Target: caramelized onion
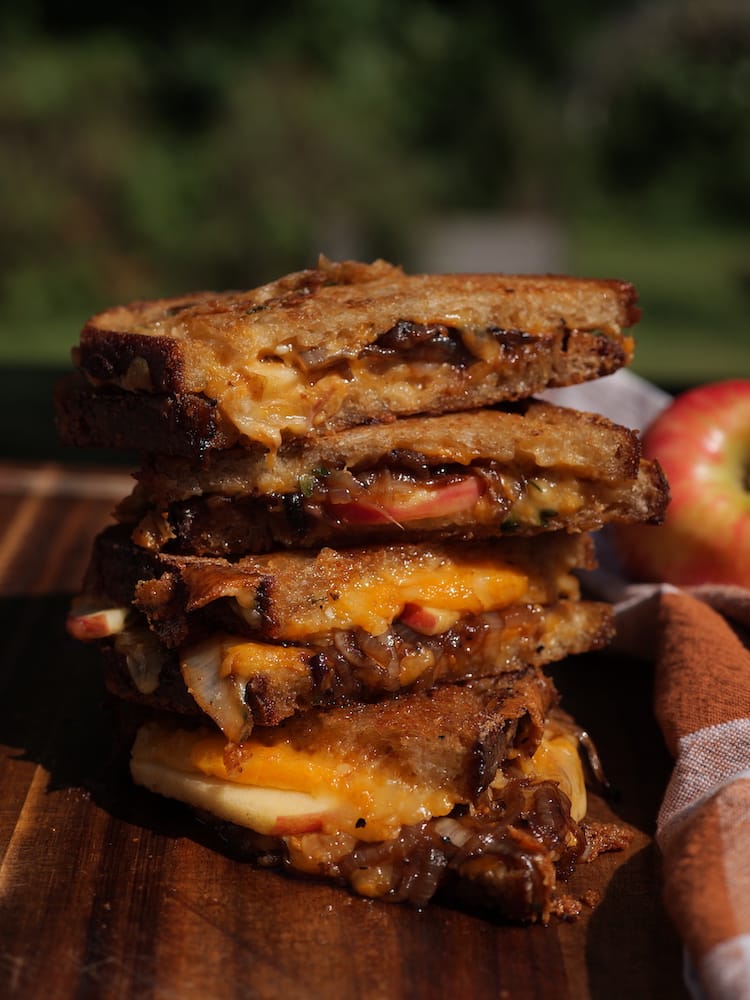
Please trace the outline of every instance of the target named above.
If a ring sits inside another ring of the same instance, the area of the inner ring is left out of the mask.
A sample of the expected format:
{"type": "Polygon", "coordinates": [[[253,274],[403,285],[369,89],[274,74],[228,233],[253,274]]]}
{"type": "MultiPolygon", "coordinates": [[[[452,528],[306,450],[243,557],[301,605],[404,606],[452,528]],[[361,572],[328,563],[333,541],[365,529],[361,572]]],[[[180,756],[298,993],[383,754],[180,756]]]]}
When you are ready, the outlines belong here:
{"type": "Polygon", "coordinates": [[[221,677],[222,644],[215,639],[210,639],[181,651],[180,665],[184,681],[191,695],[199,706],[215,721],[230,742],[238,743],[248,736],[252,729],[253,723],[252,715],[244,699],[244,682],[231,674],[226,677],[221,677]]]}
{"type": "Polygon", "coordinates": [[[156,637],[147,628],[130,627],[125,629],[116,636],[114,646],[116,652],[125,657],[128,671],[132,681],[138,691],[144,695],[150,695],[158,688],[164,660],[163,648],[156,637]]]}

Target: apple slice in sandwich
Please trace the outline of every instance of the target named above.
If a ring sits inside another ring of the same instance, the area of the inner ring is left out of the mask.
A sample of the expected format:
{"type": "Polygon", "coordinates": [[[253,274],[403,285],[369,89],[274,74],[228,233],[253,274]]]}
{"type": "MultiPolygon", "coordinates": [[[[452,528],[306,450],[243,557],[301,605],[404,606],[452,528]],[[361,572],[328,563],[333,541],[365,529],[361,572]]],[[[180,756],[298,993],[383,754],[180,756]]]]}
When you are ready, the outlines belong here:
{"type": "Polygon", "coordinates": [[[483,487],[481,480],[474,476],[468,476],[443,486],[424,487],[413,484],[384,504],[375,504],[362,499],[341,503],[328,502],[327,509],[332,516],[348,524],[380,524],[391,523],[398,524],[447,517],[472,509],[482,495],[483,487]]]}
{"type": "Polygon", "coordinates": [[[87,605],[74,605],[66,620],[66,630],[71,637],[80,641],[90,641],[104,638],[121,633],[124,629],[126,620],[130,609],[124,606],[94,607],[87,605]]]}
{"type": "Polygon", "coordinates": [[[285,836],[319,831],[337,812],[337,798],[332,795],[261,786],[251,786],[204,772],[192,762],[192,751],[198,744],[202,734],[187,732],[170,733],[152,724],[141,727],[133,748],[131,764],[132,776],[136,783],[164,796],[181,801],[194,808],[206,811],[219,819],[272,836],[285,836]]]}

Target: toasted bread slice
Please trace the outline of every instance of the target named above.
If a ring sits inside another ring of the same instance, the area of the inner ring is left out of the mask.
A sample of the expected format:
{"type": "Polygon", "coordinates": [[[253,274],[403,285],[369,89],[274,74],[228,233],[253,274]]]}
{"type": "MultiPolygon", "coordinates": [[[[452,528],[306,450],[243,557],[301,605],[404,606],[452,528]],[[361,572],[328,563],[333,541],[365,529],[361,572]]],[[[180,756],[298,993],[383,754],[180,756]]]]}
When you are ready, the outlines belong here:
{"type": "Polygon", "coordinates": [[[287,444],[273,459],[238,448],[218,452],[199,464],[182,459],[150,458],[138,474],[138,487],[118,509],[119,520],[134,524],[133,539],[143,547],[187,554],[233,557],[283,546],[301,547],[457,537],[469,539],[508,533],[527,535],[553,530],[592,531],[611,520],[660,522],[668,499],[668,487],[658,463],[641,460],[638,435],[601,417],[531,400],[511,410],[487,410],[441,416],[403,418],[391,424],[361,427],[287,444]]]}
{"type": "Polygon", "coordinates": [[[70,373],[59,380],[54,389],[55,422],[60,439],[67,445],[85,448],[105,448],[129,451],[149,451],[163,455],[182,455],[198,457],[213,449],[228,448],[237,441],[237,433],[223,418],[215,402],[197,394],[166,395],[153,393],[127,392],[106,387],[95,388],[79,373],[70,373]]]}
{"type": "MultiPolygon", "coordinates": [[[[112,408],[112,391],[162,396],[161,405],[174,408],[173,397],[197,397],[207,401],[198,423],[210,427],[206,438],[182,420],[173,421],[175,431],[188,429],[186,438],[172,443],[169,454],[197,455],[211,447],[214,434],[277,449],[284,438],[417,413],[441,413],[523,398],[549,387],[565,385],[605,375],[630,362],[633,341],[621,331],[638,319],[634,287],[624,282],[545,276],[476,275],[410,275],[380,260],[373,264],[321,262],[317,269],[299,272],[248,292],[197,294],[113,308],[92,318],[84,328],[73,359],[94,386],[110,388],[100,408],[107,414],[112,408]]],[[[59,419],[62,435],[73,444],[108,444],[96,431],[107,423],[99,417],[99,394],[61,396],[59,419]]],[[[128,446],[154,452],[153,439],[138,432],[142,422],[134,424],[128,446]]],[[[190,408],[183,399],[177,407],[182,419],[190,408]]]]}
{"type": "Polygon", "coordinates": [[[613,636],[613,613],[609,604],[562,599],[549,605],[523,604],[492,612],[464,617],[442,633],[424,635],[400,621],[378,638],[356,631],[343,631],[307,644],[276,644],[218,632],[177,650],[169,650],[134,617],[125,630],[102,642],[107,686],[114,695],[137,703],[187,715],[209,717],[231,742],[243,742],[255,726],[272,726],[293,715],[315,708],[373,701],[403,690],[423,690],[442,684],[512,672],[530,666],[540,666],[604,646],[613,636]]]}
{"type": "Polygon", "coordinates": [[[108,528],[97,537],[77,616],[82,606],[134,605],[148,617],[150,628],[169,646],[179,646],[189,638],[221,628],[259,640],[304,644],[357,628],[372,636],[382,635],[397,621],[405,621],[426,635],[448,630],[462,617],[496,611],[517,604],[548,604],[561,599],[578,599],[581,589],[574,571],[596,565],[590,536],[554,533],[538,538],[517,538],[476,543],[422,543],[308,551],[302,550],[247,557],[233,563],[218,559],[151,553],[134,545],[120,527],[108,528]]]}

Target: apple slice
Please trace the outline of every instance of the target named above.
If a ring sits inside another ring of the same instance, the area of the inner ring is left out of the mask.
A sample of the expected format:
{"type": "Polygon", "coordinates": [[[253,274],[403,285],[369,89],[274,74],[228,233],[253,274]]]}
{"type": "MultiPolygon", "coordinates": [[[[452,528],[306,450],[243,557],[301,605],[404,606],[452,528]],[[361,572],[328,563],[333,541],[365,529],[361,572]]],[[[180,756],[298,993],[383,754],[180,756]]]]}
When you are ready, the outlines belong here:
{"type": "Polygon", "coordinates": [[[244,684],[233,675],[223,676],[221,669],[225,643],[223,636],[211,637],[179,651],[180,669],[188,691],[199,707],[213,719],[229,740],[239,742],[249,734],[253,726],[253,717],[243,697],[244,684]]]}
{"type": "Polygon", "coordinates": [[[403,611],[399,617],[402,622],[414,630],[425,635],[435,635],[445,633],[460,617],[460,612],[422,605],[412,602],[406,602],[403,611]]]}
{"type": "Polygon", "coordinates": [[[83,612],[74,609],[68,616],[66,622],[66,628],[70,636],[78,640],[89,641],[103,638],[123,632],[128,611],[128,607],[111,607],[83,612]]]}
{"type": "Polygon", "coordinates": [[[482,495],[482,482],[475,476],[468,476],[444,486],[432,487],[412,486],[400,496],[392,498],[382,504],[375,504],[365,500],[337,504],[329,503],[327,507],[329,513],[347,524],[387,524],[446,517],[471,509],[482,495]]]}
{"type": "Polygon", "coordinates": [[[320,831],[333,803],[302,792],[239,785],[216,778],[182,772],[157,762],[140,759],[135,754],[131,762],[131,772],[135,782],[163,796],[176,799],[196,808],[204,810],[219,818],[267,835],[278,836],[296,835],[320,831]]]}
{"type": "Polygon", "coordinates": [[[158,728],[147,725],[141,728],[134,743],[131,759],[131,772],[135,782],[163,796],[176,799],[196,808],[204,810],[220,818],[268,835],[282,836],[321,831],[326,819],[334,813],[338,803],[333,796],[311,794],[304,792],[238,784],[175,765],[165,758],[163,748],[159,746],[158,728]]]}

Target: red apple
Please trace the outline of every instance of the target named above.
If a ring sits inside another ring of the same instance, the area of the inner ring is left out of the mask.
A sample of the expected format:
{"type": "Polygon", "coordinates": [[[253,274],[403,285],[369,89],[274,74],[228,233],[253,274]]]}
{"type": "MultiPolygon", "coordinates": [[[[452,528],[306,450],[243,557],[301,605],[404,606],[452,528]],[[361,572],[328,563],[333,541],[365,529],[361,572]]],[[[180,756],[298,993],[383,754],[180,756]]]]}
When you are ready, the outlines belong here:
{"type": "Polygon", "coordinates": [[[643,442],[644,454],[661,462],[670,485],[671,499],[663,526],[630,526],[619,531],[619,544],[627,570],[633,578],[663,581],[685,586],[706,583],[731,584],[750,587],[750,380],[736,379],[697,387],[676,398],[645,431],[643,442]]]}
{"type": "Polygon", "coordinates": [[[407,494],[382,505],[377,505],[364,500],[329,505],[329,512],[342,522],[353,524],[375,524],[398,523],[449,516],[469,509],[474,506],[481,495],[483,489],[480,480],[472,475],[441,487],[424,487],[414,486],[407,494]]]}

